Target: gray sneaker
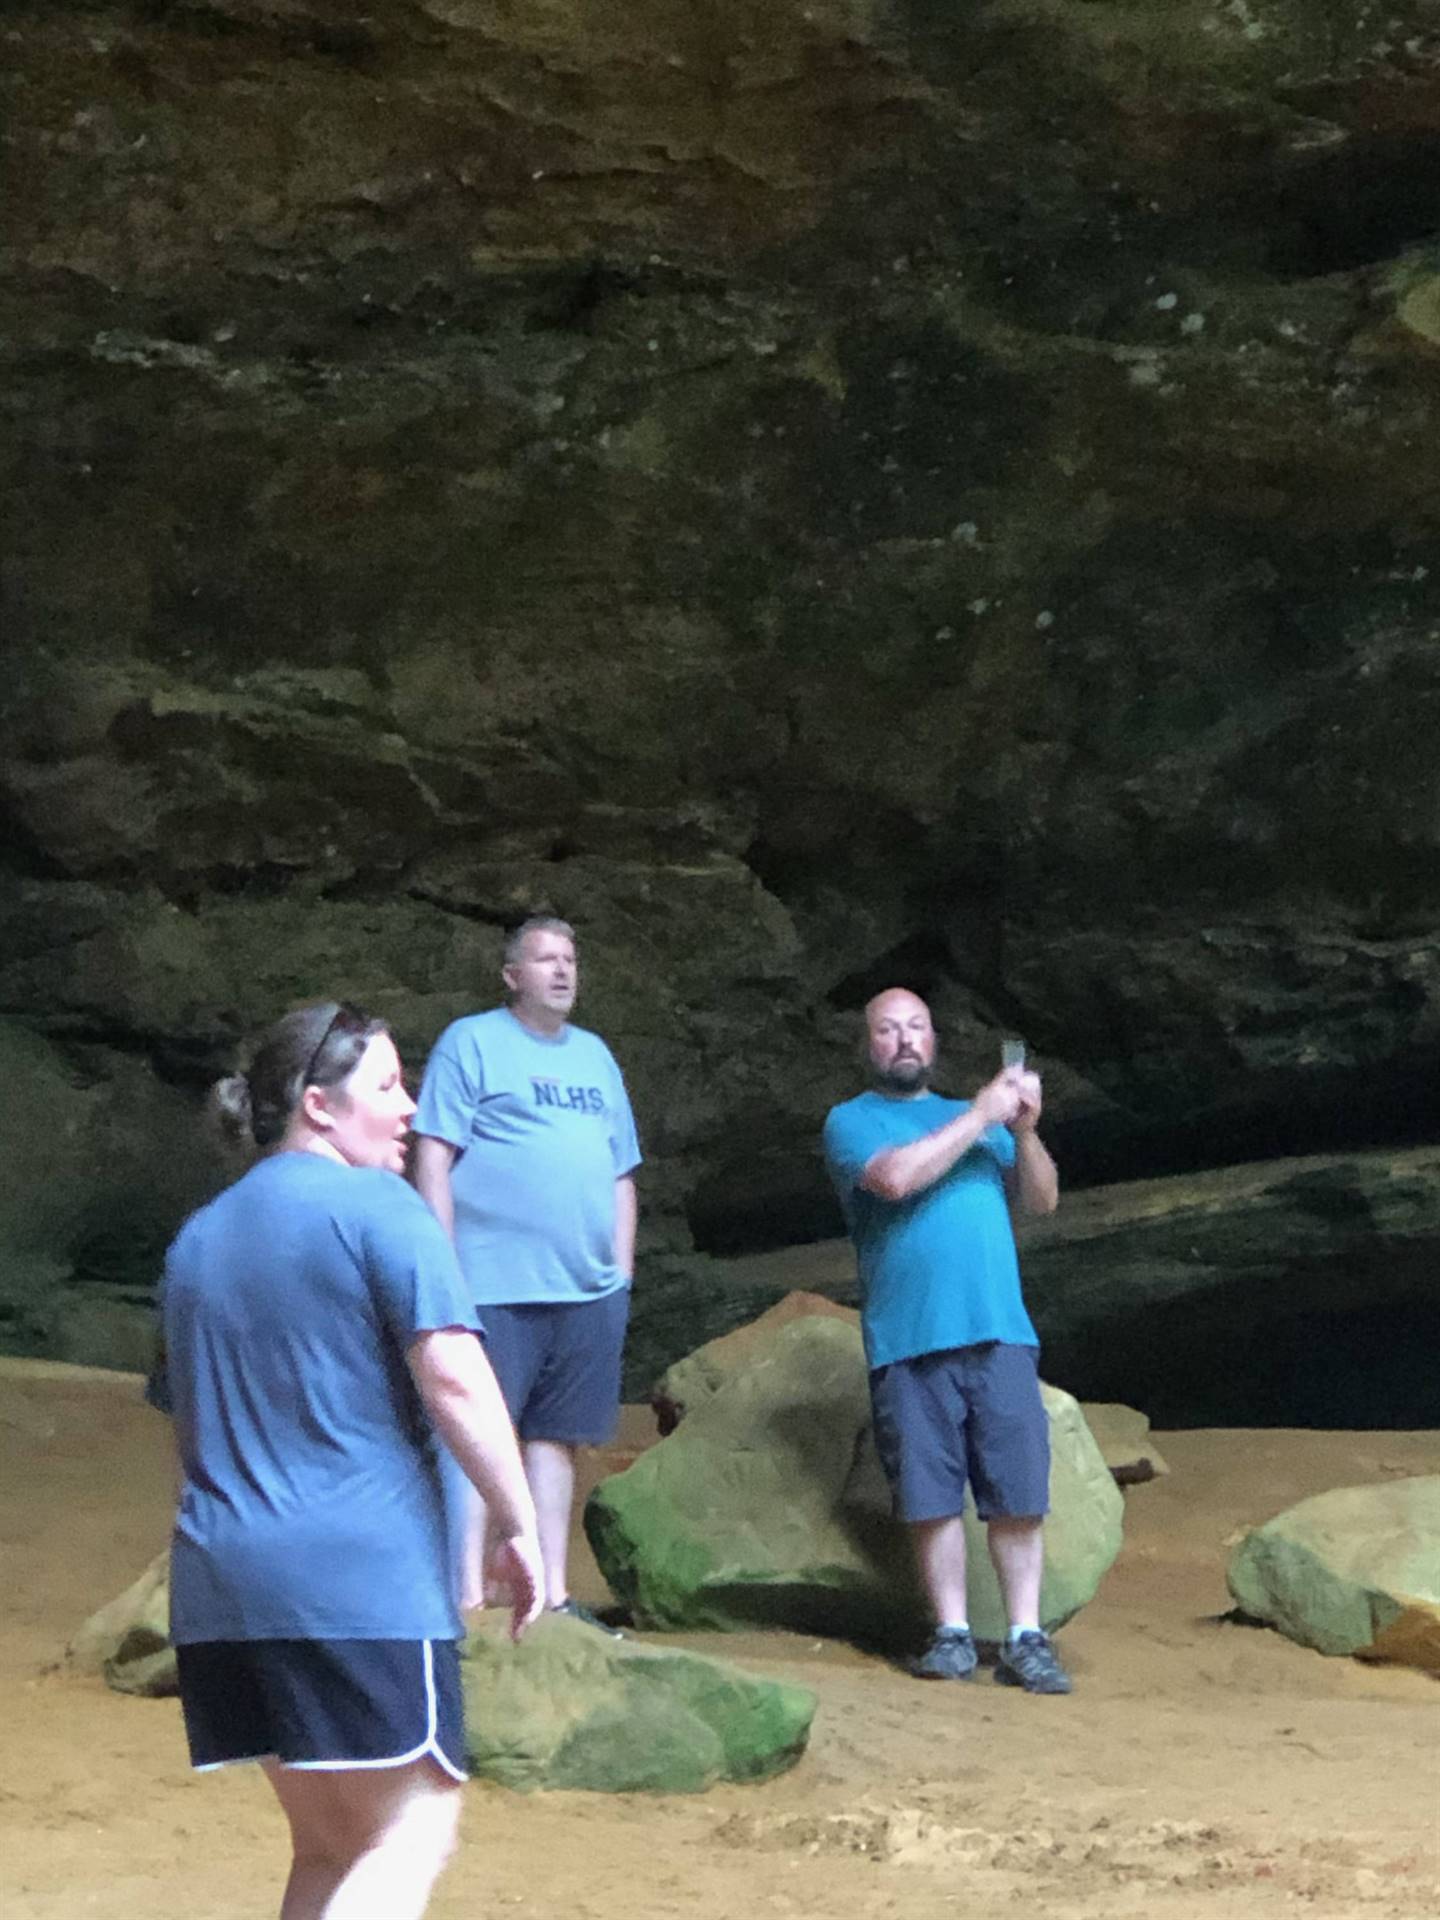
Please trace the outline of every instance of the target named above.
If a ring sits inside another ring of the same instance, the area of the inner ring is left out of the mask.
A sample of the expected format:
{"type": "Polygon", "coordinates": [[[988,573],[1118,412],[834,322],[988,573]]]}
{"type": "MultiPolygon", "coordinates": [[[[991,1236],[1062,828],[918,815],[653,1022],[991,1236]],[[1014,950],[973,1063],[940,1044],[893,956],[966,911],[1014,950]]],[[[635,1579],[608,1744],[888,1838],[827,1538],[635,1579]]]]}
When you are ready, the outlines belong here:
{"type": "Polygon", "coordinates": [[[969,1629],[938,1627],[925,1651],[909,1663],[909,1670],[913,1676],[928,1679],[967,1679],[976,1671],[977,1653],[972,1635],[969,1629]]]}
{"type": "Polygon", "coordinates": [[[590,1609],[572,1598],[567,1597],[565,1601],[549,1608],[549,1611],[571,1618],[612,1638],[621,1639],[625,1637],[622,1631],[610,1626],[590,1609]]]}
{"type": "Polygon", "coordinates": [[[1058,1661],[1048,1636],[1041,1631],[1026,1631],[1013,1640],[1008,1640],[1001,1646],[995,1673],[996,1683],[1019,1687],[1030,1693],[1052,1695],[1068,1694],[1073,1688],[1070,1678],[1058,1661]]]}

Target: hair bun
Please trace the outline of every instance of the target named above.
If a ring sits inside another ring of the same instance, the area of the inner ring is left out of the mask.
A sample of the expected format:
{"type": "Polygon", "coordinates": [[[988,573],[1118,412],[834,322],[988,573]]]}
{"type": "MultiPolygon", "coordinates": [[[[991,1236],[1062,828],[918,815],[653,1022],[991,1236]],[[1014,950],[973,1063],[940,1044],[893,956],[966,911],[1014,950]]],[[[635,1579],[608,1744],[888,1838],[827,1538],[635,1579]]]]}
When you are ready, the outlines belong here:
{"type": "Polygon", "coordinates": [[[252,1095],[248,1078],[243,1074],[236,1073],[217,1081],[211,1089],[210,1100],[211,1111],[221,1131],[233,1144],[254,1144],[254,1116],[252,1095]]]}

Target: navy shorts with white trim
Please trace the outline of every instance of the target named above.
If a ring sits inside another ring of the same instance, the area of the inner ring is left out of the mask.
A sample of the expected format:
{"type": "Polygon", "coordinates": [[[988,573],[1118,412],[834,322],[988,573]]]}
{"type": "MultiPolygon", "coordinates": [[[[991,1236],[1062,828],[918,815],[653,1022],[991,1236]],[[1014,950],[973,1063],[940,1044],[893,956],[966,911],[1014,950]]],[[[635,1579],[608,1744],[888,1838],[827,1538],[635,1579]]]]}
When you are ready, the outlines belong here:
{"type": "Polygon", "coordinates": [[[180,1691],[192,1764],[199,1771],[245,1761],[276,1759],[289,1768],[333,1771],[395,1767],[430,1757],[457,1781],[467,1778],[458,1644],[447,1640],[288,1639],[184,1644],[176,1649],[180,1691]]]}

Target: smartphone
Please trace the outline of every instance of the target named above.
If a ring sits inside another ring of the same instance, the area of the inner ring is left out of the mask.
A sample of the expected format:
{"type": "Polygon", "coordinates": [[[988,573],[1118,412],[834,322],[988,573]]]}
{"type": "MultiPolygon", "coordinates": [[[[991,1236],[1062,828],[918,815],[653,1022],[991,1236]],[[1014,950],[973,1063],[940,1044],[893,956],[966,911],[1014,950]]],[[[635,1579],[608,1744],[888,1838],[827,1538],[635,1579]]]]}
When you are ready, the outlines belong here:
{"type": "Polygon", "coordinates": [[[1023,1039],[1016,1037],[1004,1037],[1001,1042],[1001,1057],[1002,1071],[1024,1069],[1026,1062],[1026,1045],[1023,1039]]]}

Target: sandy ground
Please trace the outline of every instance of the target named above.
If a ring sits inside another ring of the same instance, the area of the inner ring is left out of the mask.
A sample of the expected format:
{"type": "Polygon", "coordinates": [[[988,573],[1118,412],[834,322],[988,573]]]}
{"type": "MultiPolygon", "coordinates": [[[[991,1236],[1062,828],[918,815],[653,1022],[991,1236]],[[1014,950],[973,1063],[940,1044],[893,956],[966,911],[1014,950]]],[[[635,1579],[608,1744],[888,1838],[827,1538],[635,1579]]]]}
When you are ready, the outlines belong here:
{"type": "MultiPolygon", "coordinates": [[[[1173,1477],[1128,1492],[1127,1545],[1096,1602],[1063,1636],[1078,1691],[1067,1700],[1034,1700],[991,1684],[925,1685],[844,1646],[777,1634],[692,1638],[754,1668],[807,1682],[821,1698],[808,1757],[777,1783],[674,1800],[573,1794],[521,1797],[481,1784],[468,1789],[463,1848],[431,1907],[436,1920],[481,1915],[778,1920],[799,1913],[843,1920],[1042,1914],[1065,1920],[1211,1920],[1299,1913],[1350,1920],[1440,1913],[1440,1685],[1417,1673],[1313,1656],[1269,1632],[1225,1623],[1224,1555],[1235,1531],[1323,1488],[1440,1469],[1440,1435],[1225,1431],[1160,1436],[1173,1477]]],[[[165,1423],[141,1406],[134,1378],[0,1359],[0,1671],[5,1731],[0,1769],[0,1908],[5,1920],[243,1920],[275,1914],[285,1858],[281,1823],[258,1772],[194,1778],[186,1766],[177,1704],[120,1697],[53,1667],[71,1630],[140,1571],[167,1535],[170,1474],[165,1423]]],[[[604,1591],[582,1547],[576,1589],[596,1601],[604,1591]]],[[[634,1409],[626,1433],[638,1445],[649,1417],[634,1409]]]]}

